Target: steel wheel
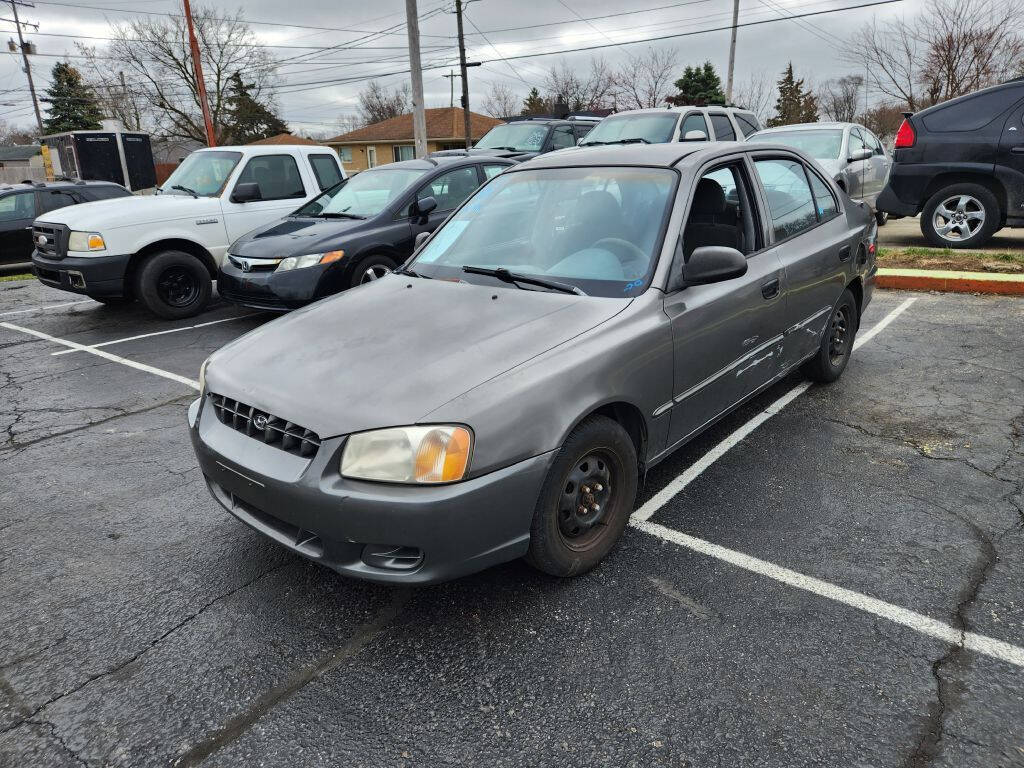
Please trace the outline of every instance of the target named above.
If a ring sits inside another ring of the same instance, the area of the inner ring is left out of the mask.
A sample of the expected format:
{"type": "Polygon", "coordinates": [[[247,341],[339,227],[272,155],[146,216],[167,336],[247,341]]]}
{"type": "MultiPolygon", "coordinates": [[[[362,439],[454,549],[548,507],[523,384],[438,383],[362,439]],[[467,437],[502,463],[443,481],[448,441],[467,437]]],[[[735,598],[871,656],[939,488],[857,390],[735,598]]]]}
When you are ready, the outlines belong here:
{"type": "Polygon", "coordinates": [[[362,284],[377,280],[389,273],[391,270],[386,266],[382,264],[372,264],[361,274],[359,282],[362,284]]]}
{"type": "Polygon", "coordinates": [[[608,511],[615,500],[616,489],[619,484],[616,476],[617,462],[611,454],[601,449],[589,453],[575,462],[565,478],[558,506],[558,526],[561,537],[566,546],[578,550],[588,549],[603,536],[606,530],[608,511]]]}
{"type": "Polygon", "coordinates": [[[935,210],[932,221],[933,230],[943,239],[952,242],[965,240],[977,234],[984,225],[986,216],[983,204],[976,198],[970,195],[963,194],[952,196],[942,201],[935,210]]]}
{"type": "Polygon", "coordinates": [[[850,333],[850,318],[847,307],[842,306],[835,312],[831,321],[829,355],[831,364],[835,366],[839,365],[847,353],[850,333]]]}
{"type": "Polygon", "coordinates": [[[193,272],[181,265],[172,265],[163,270],[158,277],[156,284],[157,294],[167,305],[177,308],[186,307],[196,300],[200,292],[200,286],[193,272]]]}

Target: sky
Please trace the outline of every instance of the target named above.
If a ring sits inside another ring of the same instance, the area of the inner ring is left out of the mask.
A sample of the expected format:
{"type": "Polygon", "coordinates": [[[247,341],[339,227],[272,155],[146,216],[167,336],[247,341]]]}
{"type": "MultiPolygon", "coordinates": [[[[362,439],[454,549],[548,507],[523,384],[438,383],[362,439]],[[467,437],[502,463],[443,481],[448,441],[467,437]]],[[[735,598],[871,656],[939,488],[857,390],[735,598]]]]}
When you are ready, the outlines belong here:
{"type": "MultiPolygon", "coordinates": [[[[473,0],[465,9],[468,60],[486,62],[469,71],[471,106],[479,111],[490,83],[503,82],[521,95],[542,81],[545,69],[562,62],[586,70],[592,56],[600,56],[613,66],[652,47],[676,50],[680,68],[710,59],[725,81],[729,47],[729,30],[703,31],[731,25],[733,0],[473,0]],[[695,32],[675,39],[645,42],[644,38],[695,32]],[[607,46],[599,50],[566,52],[588,46],[607,46]]],[[[358,91],[372,78],[392,87],[408,81],[408,59],[404,0],[377,0],[371,3],[348,0],[248,0],[244,3],[216,0],[205,4],[226,15],[242,8],[259,42],[280,59],[304,55],[279,67],[275,98],[281,115],[295,132],[328,135],[336,131],[342,118],[355,115],[358,91]],[[317,50],[317,46],[345,46],[335,51],[317,50]]],[[[774,80],[790,60],[798,76],[818,83],[859,69],[839,57],[838,46],[855,30],[873,19],[916,14],[926,0],[903,0],[890,4],[794,19],[789,16],[858,5],[871,0],[740,0],[740,24],[774,20],[738,29],[735,79],[740,85],[763,72],[774,80]]],[[[31,63],[38,91],[46,87],[53,64],[68,54],[76,54],[75,39],[102,47],[112,25],[144,10],[147,14],[181,13],[182,0],[35,0],[33,7],[19,6],[20,19],[39,24],[38,32],[26,29],[26,37],[38,46],[31,63]]],[[[444,77],[458,62],[454,0],[418,0],[426,106],[448,106],[451,81],[444,77]]],[[[19,55],[5,51],[0,56],[0,118],[11,124],[33,126],[34,118],[19,55]]],[[[11,19],[9,0],[0,0],[0,19],[11,19]]],[[[0,21],[0,30],[13,37],[14,24],[0,21]]],[[[454,78],[456,105],[460,83],[454,78]]]]}

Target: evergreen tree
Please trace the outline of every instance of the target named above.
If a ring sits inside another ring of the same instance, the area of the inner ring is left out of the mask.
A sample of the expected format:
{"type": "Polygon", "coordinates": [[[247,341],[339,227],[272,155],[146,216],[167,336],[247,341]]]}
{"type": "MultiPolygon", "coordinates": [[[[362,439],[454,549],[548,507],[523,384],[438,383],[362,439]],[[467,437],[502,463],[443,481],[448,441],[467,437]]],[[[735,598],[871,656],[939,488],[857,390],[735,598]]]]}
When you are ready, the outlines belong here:
{"type": "Polygon", "coordinates": [[[809,90],[804,91],[804,80],[795,78],[793,67],[791,61],[778,82],[778,96],[776,104],[776,115],[767,121],[767,126],[772,127],[799,123],[818,122],[818,112],[817,97],[809,90]]]}
{"type": "Polygon", "coordinates": [[[702,66],[693,67],[687,66],[682,77],[673,84],[678,93],[666,98],[667,103],[676,106],[686,106],[725,105],[725,97],[720,79],[714,67],[710,61],[706,61],[702,66]]]}
{"type": "Polygon", "coordinates": [[[548,104],[542,97],[538,89],[534,86],[530,91],[523,104],[522,115],[531,115],[544,114],[548,112],[548,104]]]}
{"type": "Polygon", "coordinates": [[[235,144],[244,144],[288,132],[288,125],[276,115],[269,106],[258,101],[250,92],[250,87],[244,82],[240,73],[236,71],[231,77],[228,85],[225,109],[224,130],[226,141],[235,144]]]}
{"type": "Polygon", "coordinates": [[[93,91],[85,84],[79,70],[65,62],[59,62],[53,66],[51,77],[52,82],[46,93],[48,103],[47,118],[44,122],[44,132],[49,133],[57,133],[65,131],[99,129],[102,113],[93,91]]]}

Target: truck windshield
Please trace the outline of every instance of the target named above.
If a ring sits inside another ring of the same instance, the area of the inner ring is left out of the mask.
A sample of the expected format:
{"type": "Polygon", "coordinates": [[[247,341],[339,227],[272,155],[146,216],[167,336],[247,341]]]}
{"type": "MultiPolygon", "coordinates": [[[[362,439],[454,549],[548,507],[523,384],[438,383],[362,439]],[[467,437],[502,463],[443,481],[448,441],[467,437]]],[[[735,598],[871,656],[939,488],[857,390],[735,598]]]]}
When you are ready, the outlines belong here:
{"type": "Polygon", "coordinates": [[[383,167],[362,172],[336,185],[294,212],[294,216],[315,218],[337,216],[347,216],[364,218],[377,215],[425,174],[427,170],[383,167]]]}
{"type": "Polygon", "coordinates": [[[581,145],[589,145],[641,140],[651,143],[667,143],[672,141],[674,131],[679,114],[672,111],[661,113],[645,113],[627,114],[605,118],[586,136],[581,145]]]}
{"type": "Polygon", "coordinates": [[[789,131],[769,131],[755,134],[747,138],[748,142],[777,143],[789,146],[805,152],[815,159],[820,160],[836,159],[840,156],[843,134],[842,129],[804,129],[789,131]]]}
{"type": "Polygon", "coordinates": [[[161,194],[188,195],[193,192],[199,196],[219,196],[229,176],[241,158],[241,153],[228,151],[198,151],[188,155],[161,186],[161,194]]]}
{"type": "Polygon", "coordinates": [[[504,149],[516,151],[540,151],[545,139],[548,127],[546,123],[532,123],[528,121],[523,121],[496,126],[489,131],[475,144],[475,148],[498,149],[504,149]]]}
{"type": "Polygon", "coordinates": [[[583,167],[579,168],[550,168],[506,172],[485,185],[438,230],[410,264],[413,271],[421,276],[495,285],[510,283],[479,272],[496,270],[574,287],[591,296],[628,297],[644,292],[655,268],[678,176],[674,170],[638,167],[583,167]]]}

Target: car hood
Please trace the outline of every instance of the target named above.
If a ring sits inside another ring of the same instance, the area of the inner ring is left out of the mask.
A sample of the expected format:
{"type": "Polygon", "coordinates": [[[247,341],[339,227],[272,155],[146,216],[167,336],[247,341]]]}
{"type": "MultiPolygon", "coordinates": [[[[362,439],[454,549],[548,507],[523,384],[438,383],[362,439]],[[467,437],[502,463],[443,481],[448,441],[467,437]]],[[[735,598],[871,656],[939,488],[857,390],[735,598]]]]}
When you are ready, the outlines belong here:
{"type": "Polygon", "coordinates": [[[207,390],[235,399],[312,430],[323,438],[381,427],[413,424],[455,397],[604,322],[628,306],[630,299],[600,298],[391,275],[274,320],[226,346],[212,356],[206,374],[207,390]]]}
{"type": "Polygon", "coordinates": [[[39,217],[39,221],[66,225],[74,230],[100,231],[181,218],[221,215],[220,198],[203,197],[199,198],[183,195],[162,194],[141,196],[137,195],[65,207],[46,213],[39,217]]]}
{"type": "Polygon", "coordinates": [[[344,237],[349,234],[362,231],[368,228],[372,220],[343,219],[285,218],[245,234],[230,246],[229,252],[234,255],[252,258],[276,258],[317,253],[344,247],[344,237]]]}

